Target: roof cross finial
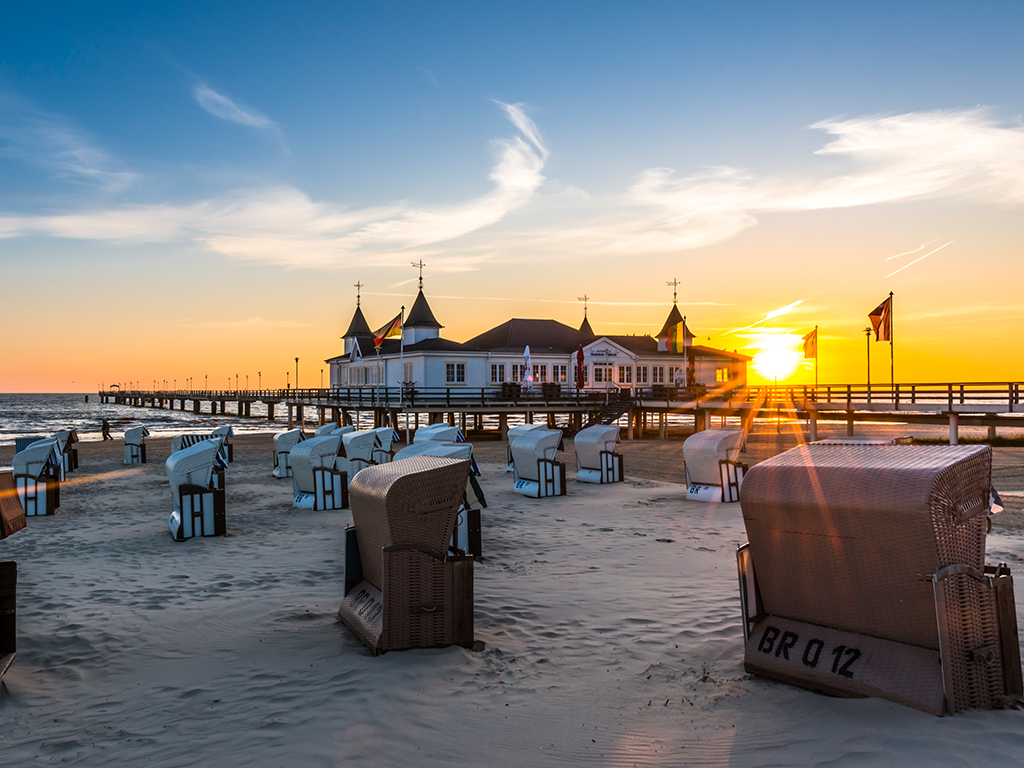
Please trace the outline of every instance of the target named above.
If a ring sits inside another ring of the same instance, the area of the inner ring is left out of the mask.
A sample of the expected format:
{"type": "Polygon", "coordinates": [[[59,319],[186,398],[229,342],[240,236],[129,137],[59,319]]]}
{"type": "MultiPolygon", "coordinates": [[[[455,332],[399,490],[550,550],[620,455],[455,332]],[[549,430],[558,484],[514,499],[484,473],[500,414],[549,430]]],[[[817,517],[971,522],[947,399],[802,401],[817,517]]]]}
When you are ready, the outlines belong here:
{"type": "Polygon", "coordinates": [[[360,305],[360,293],[361,287],[364,287],[362,283],[357,281],[357,283],[353,286],[357,288],[357,307],[361,306],[360,305]]]}
{"type": "Polygon", "coordinates": [[[590,297],[589,298],[586,294],[582,297],[578,297],[578,300],[584,302],[584,313],[585,319],[587,316],[587,302],[590,297]]]}
{"type": "Polygon", "coordinates": [[[674,278],[673,281],[667,281],[666,284],[673,287],[673,304],[677,304],[677,288],[680,283],[677,278],[674,278]]]}
{"type": "Polygon", "coordinates": [[[422,290],[423,286],[423,282],[422,271],[425,264],[420,260],[419,262],[415,262],[411,264],[414,268],[419,268],[419,289],[422,290]]]}

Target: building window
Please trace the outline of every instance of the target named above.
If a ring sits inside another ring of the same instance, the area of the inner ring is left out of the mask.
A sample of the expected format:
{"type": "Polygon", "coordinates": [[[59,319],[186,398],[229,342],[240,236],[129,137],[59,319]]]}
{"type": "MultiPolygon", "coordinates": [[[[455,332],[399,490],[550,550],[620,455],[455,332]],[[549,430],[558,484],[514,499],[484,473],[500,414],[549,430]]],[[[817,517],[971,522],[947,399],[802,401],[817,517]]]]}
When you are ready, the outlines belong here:
{"type": "Polygon", "coordinates": [[[525,366],[514,362],[511,366],[511,381],[515,383],[523,383],[524,379],[525,366]]]}
{"type": "Polygon", "coordinates": [[[547,364],[535,364],[532,366],[533,370],[533,381],[536,383],[545,383],[547,380],[547,364]]]}
{"type": "Polygon", "coordinates": [[[715,377],[716,375],[716,383],[725,383],[729,381],[730,375],[730,369],[727,367],[717,367],[715,377]]]}
{"type": "MultiPolygon", "coordinates": [[[[675,366],[668,366],[668,382],[670,385],[675,384],[677,376],[676,377],[677,372],[681,372],[681,369],[675,366]]],[[[682,375],[678,377],[682,380],[682,375]]]]}
{"type": "Polygon", "coordinates": [[[612,382],[613,378],[612,365],[594,364],[594,383],[612,382]]]}
{"type": "Polygon", "coordinates": [[[563,364],[556,364],[552,366],[552,381],[561,384],[568,384],[568,366],[563,364]]]}
{"type": "Polygon", "coordinates": [[[505,382],[505,364],[501,363],[496,363],[490,365],[490,384],[501,384],[505,382]]]}
{"type": "Polygon", "coordinates": [[[648,366],[636,366],[636,383],[640,385],[646,385],[648,382],[648,366]]]}
{"type": "Polygon", "coordinates": [[[651,384],[665,384],[665,370],[664,366],[652,366],[651,371],[651,384]]]}
{"type": "Polygon", "coordinates": [[[403,384],[413,384],[413,363],[408,362],[403,364],[403,384]]]}
{"type": "Polygon", "coordinates": [[[465,363],[446,363],[445,370],[445,378],[446,384],[464,384],[466,380],[465,375],[465,363]]]}
{"type": "Polygon", "coordinates": [[[620,384],[632,384],[632,366],[626,365],[620,365],[618,368],[618,380],[620,384]]]}

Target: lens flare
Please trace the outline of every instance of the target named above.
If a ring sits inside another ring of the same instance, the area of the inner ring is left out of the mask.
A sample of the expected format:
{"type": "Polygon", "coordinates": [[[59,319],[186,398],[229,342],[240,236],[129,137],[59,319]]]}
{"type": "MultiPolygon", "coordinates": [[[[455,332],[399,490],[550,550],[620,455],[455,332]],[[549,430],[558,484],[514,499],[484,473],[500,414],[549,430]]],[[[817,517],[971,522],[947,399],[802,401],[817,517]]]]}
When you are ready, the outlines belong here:
{"type": "Polygon", "coordinates": [[[753,346],[760,346],[760,350],[754,355],[751,364],[756,374],[768,381],[777,380],[781,382],[790,377],[796,372],[802,361],[801,338],[791,333],[781,332],[767,332],[761,335],[753,342],[753,346]]]}

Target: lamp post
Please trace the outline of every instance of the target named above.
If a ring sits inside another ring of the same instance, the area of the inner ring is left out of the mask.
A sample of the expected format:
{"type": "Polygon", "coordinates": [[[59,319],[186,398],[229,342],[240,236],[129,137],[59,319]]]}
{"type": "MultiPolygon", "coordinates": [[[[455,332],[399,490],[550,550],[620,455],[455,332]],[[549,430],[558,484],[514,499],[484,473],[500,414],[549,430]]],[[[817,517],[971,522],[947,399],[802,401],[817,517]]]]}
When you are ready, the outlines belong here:
{"type": "Polygon", "coordinates": [[[867,348],[867,404],[871,405],[871,389],[870,366],[870,338],[872,331],[870,327],[864,329],[866,336],[867,348]]]}
{"type": "Polygon", "coordinates": [[[208,374],[204,374],[204,390],[208,390],[208,374]]]}
{"type": "Polygon", "coordinates": [[[289,380],[290,373],[286,371],[286,389],[290,389],[290,385],[289,380]]]}
{"type": "Polygon", "coordinates": [[[296,389],[298,389],[299,378],[298,369],[299,358],[297,357],[296,356],[295,361],[296,369],[295,367],[296,379],[296,389]]]}
{"type": "Polygon", "coordinates": [[[238,387],[238,382],[239,376],[236,372],[236,377],[235,375],[236,381],[236,385],[235,387],[237,393],[238,387]]]}
{"type": "Polygon", "coordinates": [[[324,370],[325,369],[321,368],[320,388],[323,389],[323,376],[324,370]]]}
{"type": "Polygon", "coordinates": [[[259,371],[258,374],[258,389],[262,391],[261,380],[261,371],[259,371]]]}

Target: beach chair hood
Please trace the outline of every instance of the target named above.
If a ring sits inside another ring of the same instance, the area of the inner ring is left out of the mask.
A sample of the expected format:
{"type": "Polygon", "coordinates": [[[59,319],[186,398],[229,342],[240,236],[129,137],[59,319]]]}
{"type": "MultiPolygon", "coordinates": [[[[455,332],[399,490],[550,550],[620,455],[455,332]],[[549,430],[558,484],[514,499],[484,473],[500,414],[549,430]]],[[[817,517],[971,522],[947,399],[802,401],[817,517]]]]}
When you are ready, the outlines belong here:
{"type": "Polygon", "coordinates": [[[151,436],[147,426],[136,426],[125,430],[124,437],[126,444],[135,445],[140,445],[143,438],[151,436]]]}
{"type": "Polygon", "coordinates": [[[179,490],[184,485],[197,485],[205,488],[209,486],[215,466],[219,464],[219,455],[222,445],[218,438],[204,440],[175,452],[167,460],[165,466],[171,492],[176,504],[179,497],[179,490]]]}
{"type": "Polygon", "coordinates": [[[511,451],[517,474],[519,478],[534,481],[540,481],[537,460],[541,459],[554,460],[562,435],[562,431],[543,428],[536,428],[518,436],[511,445],[511,451]]]}
{"type": "Polygon", "coordinates": [[[448,442],[462,442],[464,439],[458,427],[452,426],[445,424],[437,424],[423,427],[416,430],[413,441],[414,443],[423,442],[429,440],[436,440],[448,442]]]}
{"type": "Polygon", "coordinates": [[[685,468],[688,484],[699,484],[709,486],[721,485],[722,481],[719,466],[719,461],[735,462],[745,441],[747,431],[731,429],[711,429],[696,433],[687,438],[683,446],[685,468]]]}
{"type": "Polygon", "coordinates": [[[59,442],[53,438],[45,438],[33,443],[13,457],[12,464],[15,475],[26,475],[38,479],[47,468],[59,468],[63,461],[59,442]]]}
{"type": "Polygon", "coordinates": [[[299,429],[294,429],[274,434],[273,440],[274,448],[275,452],[288,452],[301,442],[307,439],[303,431],[299,429]]]}
{"type": "Polygon", "coordinates": [[[338,454],[341,443],[341,436],[336,433],[309,438],[299,443],[292,448],[289,457],[292,469],[295,486],[298,491],[305,493],[313,493],[315,489],[313,469],[317,467],[333,467],[338,454]]]}
{"type": "Polygon", "coordinates": [[[611,425],[593,425],[579,432],[574,439],[574,445],[579,467],[594,469],[601,467],[600,453],[604,451],[613,452],[616,444],[620,443],[620,430],[617,424],[611,425]]]}

